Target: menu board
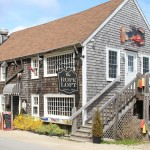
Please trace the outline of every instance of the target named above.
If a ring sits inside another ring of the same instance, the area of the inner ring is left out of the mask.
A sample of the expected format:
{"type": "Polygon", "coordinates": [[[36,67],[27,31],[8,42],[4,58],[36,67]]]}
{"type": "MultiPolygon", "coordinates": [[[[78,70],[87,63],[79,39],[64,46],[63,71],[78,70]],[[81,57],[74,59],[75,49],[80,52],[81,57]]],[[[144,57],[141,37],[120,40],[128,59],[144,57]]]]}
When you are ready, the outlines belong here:
{"type": "Polygon", "coordinates": [[[12,130],[13,129],[12,126],[12,113],[10,112],[3,112],[2,115],[2,130],[12,130]]]}

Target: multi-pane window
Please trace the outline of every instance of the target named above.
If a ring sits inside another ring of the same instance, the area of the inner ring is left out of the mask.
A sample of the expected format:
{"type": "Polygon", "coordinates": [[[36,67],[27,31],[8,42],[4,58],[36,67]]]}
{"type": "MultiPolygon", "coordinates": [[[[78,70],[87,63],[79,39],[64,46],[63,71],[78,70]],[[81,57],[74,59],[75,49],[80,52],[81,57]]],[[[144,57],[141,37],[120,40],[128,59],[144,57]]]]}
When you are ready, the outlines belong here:
{"type": "Polygon", "coordinates": [[[37,58],[33,58],[31,62],[32,71],[31,72],[31,78],[34,79],[39,77],[39,62],[37,58]]]}
{"type": "Polygon", "coordinates": [[[147,73],[148,72],[149,74],[149,58],[147,57],[143,57],[143,74],[147,73]]]}
{"type": "Polygon", "coordinates": [[[0,95],[0,112],[6,111],[5,110],[5,96],[4,95],[0,95]]]}
{"type": "Polygon", "coordinates": [[[53,75],[57,75],[57,72],[63,69],[70,69],[74,70],[74,54],[72,53],[67,54],[54,56],[45,57],[45,76],[53,75]]]}
{"type": "Polygon", "coordinates": [[[132,56],[128,55],[128,72],[134,72],[134,56],[132,56]]]}
{"type": "Polygon", "coordinates": [[[106,64],[107,62],[106,69],[106,77],[108,81],[112,81],[120,75],[120,51],[117,49],[107,47],[106,50],[106,64]]]}
{"type": "Polygon", "coordinates": [[[32,103],[32,116],[38,117],[39,115],[39,95],[31,95],[32,103]]]}
{"type": "Polygon", "coordinates": [[[53,95],[46,95],[45,98],[45,116],[58,116],[64,118],[62,117],[66,118],[64,117],[70,117],[72,114],[72,110],[74,106],[74,96],[68,96],[64,95],[64,96],[55,95],[51,94],[53,95]]]}
{"type": "Polygon", "coordinates": [[[116,78],[117,76],[117,52],[113,51],[109,51],[109,78],[116,78]]]}
{"type": "Polygon", "coordinates": [[[1,66],[1,75],[0,73],[1,77],[1,81],[5,81],[6,75],[6,67],[1,66]]]}

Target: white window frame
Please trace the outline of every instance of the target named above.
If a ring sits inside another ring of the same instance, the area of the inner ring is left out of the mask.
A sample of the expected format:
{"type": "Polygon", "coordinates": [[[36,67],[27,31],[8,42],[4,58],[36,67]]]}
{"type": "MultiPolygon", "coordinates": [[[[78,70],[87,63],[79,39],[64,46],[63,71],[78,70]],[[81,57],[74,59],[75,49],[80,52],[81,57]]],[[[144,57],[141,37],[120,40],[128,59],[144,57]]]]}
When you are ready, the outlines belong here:
{"type": "Polygon", "coordinates": [[[73,53],[73,71],[75,71],[75,55],[73,52],[75,51],[71,50],[67,50],[69,51],[60,52],[56,52],[51,54],[45,55],[44,56],[44,77],[50,77],[57,76],[57,74],[47,74],[47,58],[58,56],[64,55],[71,54],[73,53]]]}
{"type": "Polygon", "coordinates": [[[143,57],[148,58],[149,58],[149,74],[150,72],[150,55],[146,54],[148,55],[145,54],[142,54],[141,57],[141,72],[143,75],[143,57]]]}
{"type": "Polygon", "coordinates": [[[6,67],[2,67],[1,65],[0,70],[0,81],[5,81],[6,79],[6,67]],[[4,78],[4,76],[5,76],[5,77],[4,78]]]}
{"type": "Polygon", "coordinates": [[[56,115],[52,115],[48,114],[47,103],[47,98],[51,98],[49,97],[56,98],[73,98],[74,102],[73,101],[74,105],[73,103],[74,107],[75,107],[75,95],[71,95],[61,94],[45,94],[44,97],[44,117],[58,118],[61,119],[69,119],[70,117],[71,116],[66,116],[56,115]]]}
{"type": "Polygon", "coordinates": [[[31,110],[32,116],[37,117],[39,117],[39,95],[37,94],[32,94],[31,97],[31,110]],[[36,106],[34,103],[34,99],[35,97],[38,98],[38,104],[36,106]],[[33,107],[37,107],[37,114],[33,114],[33,107]]]}
{"type": "Polygon", "coordinates": [[[5,96],[1,94],[0,97],[0,112],[6,111],[5,110],[5,96]],[[3,107],[1,106],[4,105],[4,110],[2,110],[3,107]],[[4,102],[1,101],[4,100],[4,102]]]}
{"type": "Polygon", "coordinates": [[[38,79],[39,77],[39,65],[39,61],[37,57],[35,57],[31,59],[31,66],[33,69],[34,71],[35,69],[35,65],[34,67],[33,61],[37,61],[37,64],[38,66],[36,67],[37,71],[37,75],[35,75],[35,73],[31,71],[31,79],[38,79]]]}
{"type": "Polygon", "coordinates": [[[109,75],[109,51],[112,51],[117,52],[117,73],[116,77],[118,77],[120,74],[120,49],[113,48],[109,47],[106,47],[106,80],[108,81],[112,81],[116,78],[110,78],[109,75]]]}

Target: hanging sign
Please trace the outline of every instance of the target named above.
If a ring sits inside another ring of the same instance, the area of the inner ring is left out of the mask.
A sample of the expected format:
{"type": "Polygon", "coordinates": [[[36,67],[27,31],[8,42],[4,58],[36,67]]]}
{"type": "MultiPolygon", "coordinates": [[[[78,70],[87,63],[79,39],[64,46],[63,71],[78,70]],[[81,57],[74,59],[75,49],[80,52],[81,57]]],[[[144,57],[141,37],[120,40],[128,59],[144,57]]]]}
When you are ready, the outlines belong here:
{"type": "Polygon", "coordinates": [[[12,124],[12,113],[10,112],[3,112],[2,115],[2,130],[12,130],[13,129],[12,124]]]}
{"type": "Polygon", "coordinates": [[[123,44],[127,41],[131,41],[131,44],[134,45],[138,46],[139,47],[144,45],[145,43],[145,31],[144,29],[140,27],[138,28],[134,26],[130,26],[130,29],[128,30],[123,26],[121,27],[120,38],[122,44],[123,44]]]}
{"type": "Polygon", "coordinates": [[[58,88],[59,92],[62,92],[69,95],[72,94],[76,94],[74,93],[78,92],[78,80],[77,73],[73,72],[75,71],[69,70],[63,70],[59,72],[58,73],[58,78],[59,84],[58,82],[59,87],[58,88]]]}

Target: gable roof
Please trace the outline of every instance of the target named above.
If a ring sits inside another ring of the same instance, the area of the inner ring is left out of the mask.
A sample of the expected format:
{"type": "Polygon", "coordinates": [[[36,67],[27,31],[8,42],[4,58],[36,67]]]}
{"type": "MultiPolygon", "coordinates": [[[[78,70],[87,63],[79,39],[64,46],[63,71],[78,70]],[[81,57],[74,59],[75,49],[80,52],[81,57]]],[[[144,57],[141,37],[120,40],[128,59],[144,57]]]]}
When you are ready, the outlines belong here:
{"type": "Polygon", "coordinates": [[[16,32],[12,33],[8,39],[4,43],[0,45],[0,61],[9,60],[16,58],[18,58],[49,51],[60,48],[73,45],[84,42],[99,26],[101,24],[119,7],[124,0],[112,0],[110,1],[102,4],[84,11],[76,14],[59,19],[48,23],[33,27],[29,28],[16,32]]]}

